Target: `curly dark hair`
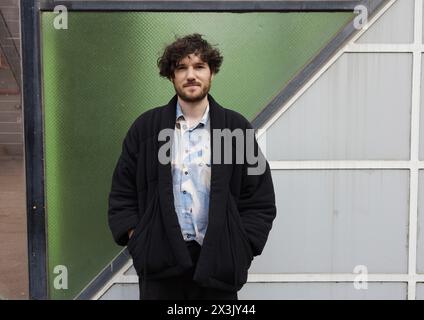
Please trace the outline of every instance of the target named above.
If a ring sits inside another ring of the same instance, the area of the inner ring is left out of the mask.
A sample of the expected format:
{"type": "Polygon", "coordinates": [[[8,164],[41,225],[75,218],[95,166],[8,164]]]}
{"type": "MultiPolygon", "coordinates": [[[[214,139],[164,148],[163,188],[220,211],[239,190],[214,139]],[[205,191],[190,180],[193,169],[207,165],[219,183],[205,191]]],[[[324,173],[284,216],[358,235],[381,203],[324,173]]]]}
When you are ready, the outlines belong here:
{"type": "Polygon", "coordinates": [[[171,80],[174,76],[174,72],[177,65],[180,61],[190,54],[197,54],[204,62],[208,63],[209,67],[214,74],[218,73],[223,60],[223,58],[217,48],[212,47],[206,40],[202,39],[202,34],[195,33],[179,38],[176,37],[176,40],[165,48],[162,56],[157,60],[157,64],[160,70],[160,76],[165,77],[171,80]]]}

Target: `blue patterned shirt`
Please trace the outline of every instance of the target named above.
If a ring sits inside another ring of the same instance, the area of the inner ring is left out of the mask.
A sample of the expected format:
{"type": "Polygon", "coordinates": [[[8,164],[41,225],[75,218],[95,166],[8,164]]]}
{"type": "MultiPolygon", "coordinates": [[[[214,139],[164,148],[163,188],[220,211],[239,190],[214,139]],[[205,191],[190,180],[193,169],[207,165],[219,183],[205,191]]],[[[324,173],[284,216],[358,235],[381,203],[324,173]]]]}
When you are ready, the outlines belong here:
{"type": "Polygon", "coordinates": [[[176,111],[176,123],[174,133],[174,140],[171,151],[172,158],[171,167],[172,165],[173,186],[174,202],[177,215],[183,237],[185,241],[195,240],[202,246],[208,223],[211,168],[210,137],[209,104],[207,107],[199,123],[190,129],[179,104],[177,102],[176,111]]]}

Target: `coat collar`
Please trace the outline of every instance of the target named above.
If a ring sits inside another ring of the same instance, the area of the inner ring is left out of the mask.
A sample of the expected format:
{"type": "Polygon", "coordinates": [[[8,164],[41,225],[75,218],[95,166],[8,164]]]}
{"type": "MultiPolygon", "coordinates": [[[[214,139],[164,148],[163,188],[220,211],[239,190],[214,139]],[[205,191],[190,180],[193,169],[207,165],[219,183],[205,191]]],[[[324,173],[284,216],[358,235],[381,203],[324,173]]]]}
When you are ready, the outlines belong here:
{"type": "MultiPolygon", "coordinates": [[[[209,108],[209,115],[211,123],[211,129],[224,129],[225,123],[225,112],[224,108],[217,103],[210,94],[208,94],[209,108]]],[[[177,95],[175,95],[168,103],[164,108],[163,111],[161,125],[161,129],[168,128],[174,129],[176,116],[177,95]]]]}

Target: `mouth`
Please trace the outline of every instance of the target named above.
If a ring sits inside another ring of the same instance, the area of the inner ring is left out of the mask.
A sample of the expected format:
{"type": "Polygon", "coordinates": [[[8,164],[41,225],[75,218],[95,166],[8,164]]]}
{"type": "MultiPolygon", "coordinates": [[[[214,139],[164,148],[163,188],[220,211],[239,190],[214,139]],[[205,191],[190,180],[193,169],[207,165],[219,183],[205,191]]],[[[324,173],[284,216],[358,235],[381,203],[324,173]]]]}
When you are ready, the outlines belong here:
{"type": "Polygon", "coordinates": [[[198,84],[188,84],[184,85],[184,87],[196,87],[201,85],[198,84]]]}

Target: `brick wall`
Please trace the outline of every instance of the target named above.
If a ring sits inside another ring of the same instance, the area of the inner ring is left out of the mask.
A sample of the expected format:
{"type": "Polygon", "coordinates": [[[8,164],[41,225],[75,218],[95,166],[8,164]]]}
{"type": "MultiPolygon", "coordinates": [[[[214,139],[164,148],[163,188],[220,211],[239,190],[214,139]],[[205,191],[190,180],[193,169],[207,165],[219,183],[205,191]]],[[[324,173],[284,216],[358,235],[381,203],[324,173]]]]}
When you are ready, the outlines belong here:
{"type": "Polygon", "coordinates": [[[11,34],[12,38],[14,42],[19,51],[20,43],[20,21],[19,4],[19,0],[0,0],[0,10],[5,19],[11,34]]]}
{"type": "Polygon", "coordinates": [[[19,91],[19,87],[16,78],[20,81],[20,58],[21,54],[20,41],[20,21],[19,0],[1,0],[0,3],[0,51],[1,56],[0,71],[0,156],[19,156],[23,154],[23,137],[22,116],[21,97],[19,91]]]}

